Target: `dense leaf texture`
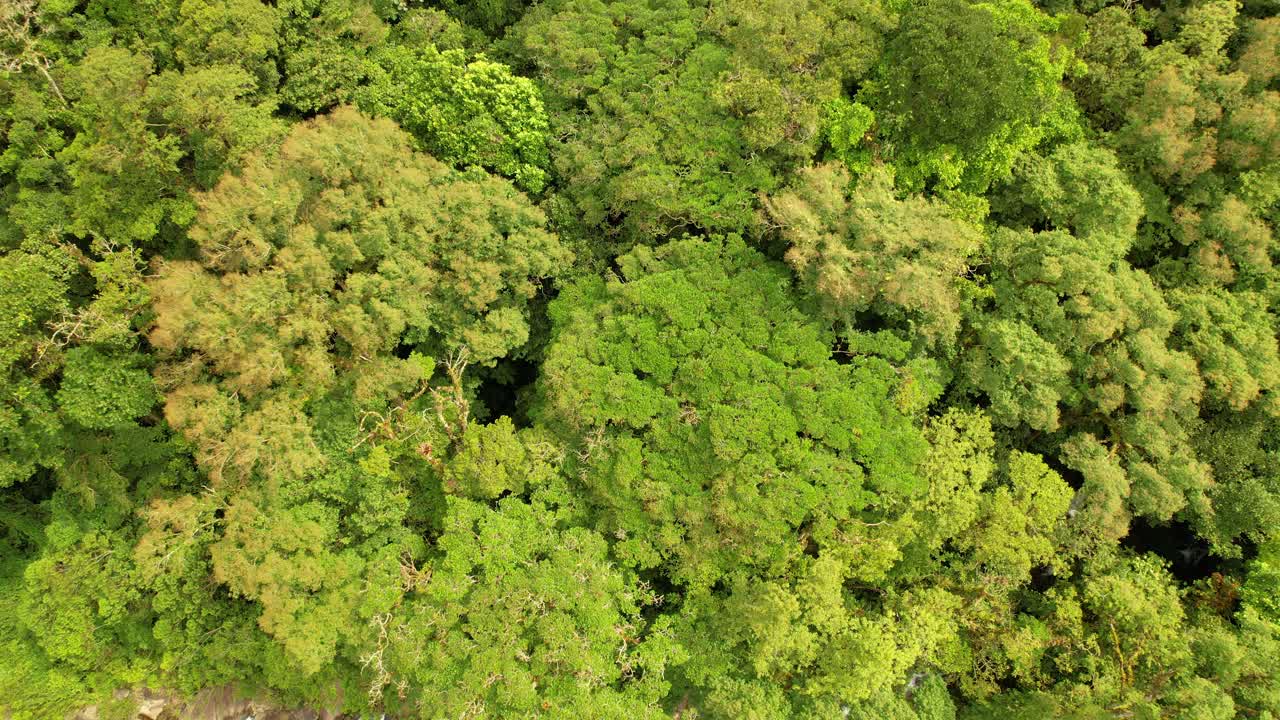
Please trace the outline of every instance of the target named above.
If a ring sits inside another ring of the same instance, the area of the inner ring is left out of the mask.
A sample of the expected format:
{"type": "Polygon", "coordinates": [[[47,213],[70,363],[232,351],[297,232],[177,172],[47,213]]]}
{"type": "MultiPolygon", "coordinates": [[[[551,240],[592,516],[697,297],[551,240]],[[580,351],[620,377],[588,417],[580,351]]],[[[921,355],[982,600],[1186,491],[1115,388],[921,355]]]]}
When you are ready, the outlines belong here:
{"type": "Polygon", "coordinates": [[[219,697],[253,713],[438,719],[901,720],[1276,720],[1280,714],[1280,34],[1276,0],[439,0],[0,0],[0,603],[0,717],[156,718],[235,714],[219,697]]]}
{"type": "Polygon", "coordinates": [[[155,282],[156,320],[148,338],[159,349],[176,356],[166,371],[172,385],[165,408],[168,419],[198,445],[203,461],[215,478],[229,470],[242,475],[265,463],[266,475],[304,474],[318,462],[302,407],[346,377],[356,378],[358,396],[393,396],[397,387],[417,381],[421,368],[390,355],[398,345],[419,346],[431,354],[466,345],[475,359],[488,363],[528,340],[526,308],[537,287],[535,280],[568,260],[556,240],[542,229],[543,217],[510,184],[476,172],[455,173],[428,156],[412,152],[406,135],[388,121],[371,121],[352,109],[344,109],[295,131],[276,154],[251,162],[240,176],[230,176],[200,199],[201,213],[192,232],[201,260],[167,263],[155,282]]]}
{"type": "Polygon", "coordinates": [[[735,567],[777,573],[805,549],[793,539],[803,527],[819,547],[836,541],[835,530],[872,504],[876,492],[903,496],[921,483],[912,470],[924,441],[894,403],[897,380],[893,367],[881,358],[860,358],[848,366],[834,362],[822,327],[803,318],[787,295],[787,273],[732,237],[725,240],[682,240],[653,251],[641,249],[621,259],[622,278],[588,281],[568,289],[552,307],[553,339],[545,366],[543,417],[585,438],[584,482],[606,511],[606,529],[622,538],[616,547],[624,560],[640,568],[669,564],[675,580],[698,587],[711,585],[735,567]]]}

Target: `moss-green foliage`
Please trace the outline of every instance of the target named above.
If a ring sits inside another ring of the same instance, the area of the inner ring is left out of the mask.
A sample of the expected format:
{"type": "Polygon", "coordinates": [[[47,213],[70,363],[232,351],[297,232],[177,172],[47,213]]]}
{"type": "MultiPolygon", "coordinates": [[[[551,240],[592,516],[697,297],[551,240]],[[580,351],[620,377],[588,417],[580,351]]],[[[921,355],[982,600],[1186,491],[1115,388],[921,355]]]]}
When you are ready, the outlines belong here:
{"type": "Polygon", "coordinates": [[[512,493],[522,496],[528,488],[544,483],[554,472],[553,462],[557,454],[554,444],[533,437],[534,433],[526,430],[516,431],[509,417],[503,416],[490,424],[474,427],[463,437],[454,459],[444,470],[444,486],[450,493],[480,500],[490,500],[512,493]]]}
{"type": "Polygon", "coordinates": [[[90,347],[77,347],[67,352],[63,378],[57,399],[64,412],[78,423],[88,428],[105,428],[128,422],[147,413],[156,404],[157,398],[151,376],[147,371],[136,366],[142,357],[117,358],[102,354],[90,347]]]}
{"type": "Polygon", "coordinates": [[[1277,420],[1273,412],[1255,405],[1242,413],[1223,413],[1203,423],[1194,440],[1195,448],[1203,459],[1212,465],[1216,485],[1213,489],[1215,513],[1200,531],[1215,547],[1215,551],[1229,557],[1241,555],[1242,547],[1230,541],[1244,534],[1256,543],[1264,543],[1280,514],[1280,450],[1275,441],[1277,420]]]}
{"type": "Polygon", "coordinates": [[[10,221],[28,237],[44,239],[64,233],[98,239],[114,246],[149,243],[158,236],[172,243],[195,214],[190,192],[195,186],[208,186],[252,150],[271,143],[280,133],[281,124],[271,117],[275,103],[254,98],[255,79],[236,65],[194,66],[180,73],[172,70],[155,74],[151,58],[117,47],[95,47],[60,75],[62,91],[73,108],[63,109],[44,87],[11,86],[14,101],[7,129],[6,165],[12,169],[10,221]]]}
{"type": "Polygon", "coordinates": [[[493,35],[499,34],[501,30],[518,19],[530,3],[525,0],[441,0],[437,4],[471,28],[493,35]]]}
{"type": "Polygon", "coordinates": [[[643,641],[647,624],[639,612],[660,598],[609,561],[605,539],[587,528],[558,529],[554,511],[511,498],[491,507],[463,499],[451,500],[445,529],[438,541],[440,557],[426,568],[413,597],[395,611],[375,618],[382,633],[376,662],[386,670],[388,683],[414,688],[406,703],[422,718],[452,717],[480,706],[500,717],[555,711],[615,719],[663,717],[658,704],[665,694],[664,668],[680,654],[661,628],[653,628],[652,638],[643,641]]]}
{"type": "Polygon", "coordinates": [[[141,689],[173,696],[166,715],[200,714],[183,700],[229,691],[268,705],[350,717],[956,720],[1280,718],[1280,243],[1280,6],[1273,0],[433,0],[0,0],[0,604],[0,716],[26,720],[66,717],[132,718],[141,689]]]}
{"type": "MultiPolygon", "coordinates": [[[[1133,511],[1162,520],[1188,507],[1194,512],[1207,512],[1203,494],[1211,484],[1207,468],[1187,447],[1203,388],[1193,356],[1169,346],[1176,317],[1149,276],[1118,259],[1105,241],[1075,237],[1064,232],[1018,233],[1002,229],[993,238],[993,307],[976,323],[978,343],[964,366],[972,388],[992,398],[995,417],[1006,425],[1025,424],[1038,431],[1089,432],[1070,441],[1080,449],[1099,440],[1107,446],[1108,461],[1118,460],[1128,473],[1127,487],[1107,490],[1128,497],[1133,511]]],[[[1100,470],[1091,462],[1075,467],[1085,475],[1086,489],[1103,488],[1100,470]]]]}
{"type": "Polygon", "coordinates": [[[283,70],[278,94],[282,103],[302,113],[321,113],[339,104],[350,102],[356,89],[365,76],[368,54],[386,39],[389,29],[374,4],[366,0],[287,0],[276,4],[281,20],[277,65],[283,70]]]}
{"type": "Polygon", "coordinates": [[[756,192],[778,186],[778,171],[812,155],[820,139],[819,114],[823,103],[838,96],[842,82],[865,76],[893,14],[879,2],[728,2],[711,9],[687,0],[631,0],[607,4],[598,0],[558,0],[534,6],[508,33],[504,44],[518,68],[528,68],[544,89],[554,138],[553,163],[569,206],[565,213],[594,233],[621,233],[624,247],[693,226],[713,231],[739,230],[755,224],[756,192]]]}
{"type": "Polygon", "coordinates": [[[4,372],[4,402],[0,406],[0,445],[5,449],[0,463],[0,485],[9,485],[27,478],[39,467],[57,465],[60,424],[47,390],[40,384],[40,375],[29,372],[29,363],[39,355],[43,326],[68,309],[65,283],[73,271],[70,261],[56,252],[33,248],[35,253],[18,250],[7,253],[0,261],[0,342],[4,372]]]}
{"type": "Polygon", "coordinates": [[[1104,148],[1082,142],[1058,145],[1048,157],[1032,154],[1025,156],[1014,172],[1014,192],[1001,199],[1012,207],[1002,213],[1002,220],[1011,225],[1021,222],[1034,225],[1042,223],[1113,246],[1122,252],[1129,248],[1143,212],[1140,196],[1118,164],[1116,154],[1104,148]]]}

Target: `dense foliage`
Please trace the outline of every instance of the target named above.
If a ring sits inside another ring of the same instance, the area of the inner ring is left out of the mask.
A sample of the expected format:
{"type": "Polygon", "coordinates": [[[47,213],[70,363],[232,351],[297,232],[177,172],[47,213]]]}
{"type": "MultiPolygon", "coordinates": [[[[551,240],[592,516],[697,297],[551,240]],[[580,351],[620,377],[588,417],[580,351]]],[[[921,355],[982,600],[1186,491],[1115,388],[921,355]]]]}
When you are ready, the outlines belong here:
{"type": "Polygon", "coordinates": [[[54,719],[93,705],[100,718],[131,717],[140,687],[166,692],[174,712],[211,691],[359,717],[995,720],[999,718],[1280,719],[1280,242],[1280,6],[1268,0],[439,0],[0,0],[0,602],[0,717],[54,719]]]}

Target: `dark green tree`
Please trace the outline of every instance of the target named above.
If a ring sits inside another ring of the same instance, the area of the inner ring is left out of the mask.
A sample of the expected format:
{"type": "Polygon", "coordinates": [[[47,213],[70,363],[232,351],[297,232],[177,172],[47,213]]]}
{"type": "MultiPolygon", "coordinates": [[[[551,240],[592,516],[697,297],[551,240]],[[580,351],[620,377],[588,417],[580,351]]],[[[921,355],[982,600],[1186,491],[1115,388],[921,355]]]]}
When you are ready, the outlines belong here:
{"type": "Polygon", "coordinates": [[[934,177],[941,186],[983,192],[991,181],[1006,176],[1018,156],[1049,135],[1074,132],[1074,111],[1070,98],[1060,89],[1060,81],[1075,62],[1071,46],[1060,34],[1060,21],[1041,12],[1026,0],[1005,0],[979,3],[966,0],[934,0],[911,5],[904,14],[900,27],[886,46],[874,87],[868,94],[885,137],[894,143],[905,183],[916,186],[934,177]]]}

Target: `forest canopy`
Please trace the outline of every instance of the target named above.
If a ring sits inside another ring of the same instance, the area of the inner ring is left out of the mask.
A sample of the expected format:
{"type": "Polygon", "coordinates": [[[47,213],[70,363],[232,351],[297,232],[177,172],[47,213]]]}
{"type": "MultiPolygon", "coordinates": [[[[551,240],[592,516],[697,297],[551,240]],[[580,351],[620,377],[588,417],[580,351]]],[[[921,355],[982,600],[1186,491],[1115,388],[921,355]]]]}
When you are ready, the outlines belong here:
{"type": "Polygon", "coordinates": [[[1280,162],[1280,4],[1268,0],[93,0],[0,0],[0,603],[0,716],[17,720],[205,717],[213,696],[328,717],[449,718],[988,720],[1023,719],[1280,720],[1280,162]]]}

